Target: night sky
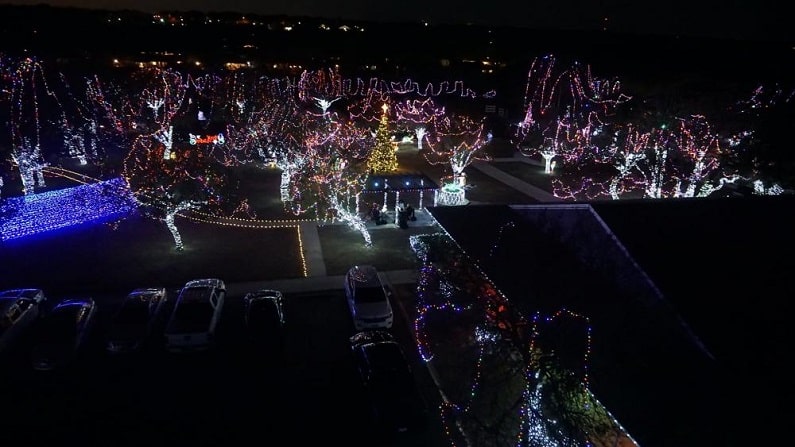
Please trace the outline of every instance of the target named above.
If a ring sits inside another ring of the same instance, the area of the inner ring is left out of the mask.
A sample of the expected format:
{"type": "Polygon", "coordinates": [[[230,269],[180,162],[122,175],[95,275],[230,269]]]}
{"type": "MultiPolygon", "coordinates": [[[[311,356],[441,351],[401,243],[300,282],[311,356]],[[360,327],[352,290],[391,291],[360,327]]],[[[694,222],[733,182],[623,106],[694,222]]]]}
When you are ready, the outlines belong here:
{"type": "Polygon", "coordinates": [[[231,11],[246,13],[273,14],[397,22],[427,20],[433,23],[470,23],[497,26],[507,25],[544,29],[601,29],[606,25],[609,30],[620,32],[690,36],[704,36],[737,39],[795,41],[795,27],[789,22],[792,16],[786,11],[787,2],[779,0],[549,0],[542,1],[510,0],[453,1],[449,0],[192,0],[53,0],[44,3],[40,0],[19,0],[4,3],[31,5],[45,3],[55,6],[72,6],[101,9],[129,9],[153,12],[162,10],[231,11]]]}

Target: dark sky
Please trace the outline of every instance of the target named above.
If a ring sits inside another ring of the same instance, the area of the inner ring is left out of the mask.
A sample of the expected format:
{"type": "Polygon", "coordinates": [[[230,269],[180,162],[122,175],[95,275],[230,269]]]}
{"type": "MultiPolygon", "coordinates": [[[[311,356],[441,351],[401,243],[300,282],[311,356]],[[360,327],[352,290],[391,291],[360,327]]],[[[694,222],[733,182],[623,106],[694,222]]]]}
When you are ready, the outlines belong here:
{"type": "Polygon", "coordinates": [[[22,4],[48,3],[54,6],[74,6],[104,9],[131,9],[151,12],[163,10],[234,11],[244,13],[300,15],[318,17],[386,21],[417,21],[424,19],[437,23],[475,23],[489,25],[505,25],[563,29],[601,29],[606,22],[609,29],[621,32],[705,36],[742,39],[795,41],[795,28],[785,0],[547,0],[543,1],[523,0],[398,0],[112,0],[18,0],[5,3],[22,4]]]}

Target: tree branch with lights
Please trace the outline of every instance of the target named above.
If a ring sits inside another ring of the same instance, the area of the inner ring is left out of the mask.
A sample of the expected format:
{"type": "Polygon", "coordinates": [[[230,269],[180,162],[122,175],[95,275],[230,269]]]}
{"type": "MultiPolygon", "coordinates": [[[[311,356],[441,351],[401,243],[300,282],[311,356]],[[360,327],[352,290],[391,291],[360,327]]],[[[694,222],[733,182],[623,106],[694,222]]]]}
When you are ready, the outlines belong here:
{"type": "Polygon", "coordinates": [[[475,160],[489,160],[490,158],[483,149],[487,141],[484,119],[476,120],[467,115],[459,114],[452,114],[436,121],[435,131],[428,139],[429,151],[423,156],[432,165],[447,164],[451,170],[451,175],[441,179],[442,185],[440,204],[456,205],[466,203],[465,192],[466,183],[464,170],[475,160]]]}

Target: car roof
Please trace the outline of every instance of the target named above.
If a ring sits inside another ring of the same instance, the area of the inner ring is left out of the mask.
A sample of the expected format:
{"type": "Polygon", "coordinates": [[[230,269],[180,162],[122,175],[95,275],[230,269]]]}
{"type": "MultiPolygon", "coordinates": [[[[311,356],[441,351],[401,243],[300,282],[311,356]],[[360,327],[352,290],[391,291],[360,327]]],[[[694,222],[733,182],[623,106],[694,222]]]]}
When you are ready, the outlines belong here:
{"type": "Polygon", "coordinates": [[[366,344],[389,342],[394,342],[395,340],[393,335],[389,331],[376,330],[360,331],[349,338],[352,347],[360,347],[366,344]]]}
{"type": "Polygon", "coordinates": [[[93,306],[95,301],[91,298],[67,298],[69,299],[64,299],[57,303],[53,310],[75,306],[93,306]]]}
{"type": "Polygon", "coordinates": [[[205,278],[201,279],[197,279],[191,280],[186,283],[183,288],[202,287],[219,287],[223,285],[223,280],[216,278],[205,278]]]}
{"type": "Polygon", "coordinates": [[[212,290],[215,288],[211,286],[196,286],[190,287],[183,288],[179,295],[179,302],[209,302],[209,300],[212,295],[212,290]]]}
{"type": "Polygon", "coordinates": [[[405,354],[399,344],[393,340],[366,344],[365,343],[362,347],[368,366],[371,370],[389,374],[410,371],[405,354]]]}
{"type": "Polygon", "coordinates": [[[150,287],[148,288],[137,288],[133,290],[129,293],[129,295],[140,294],[153,294],[165,292],[163,288],[158,288],[150,287]]]}
{"type": "Polygon", "coordinates": [[[153,297],[157,295],[165,292],[165,290],[161,288],[139,288],[132,291],[125,297],[125,301],[130,300],[136,300],[145,299],[149,300],[153,297]]]}
{"type": "Polygon", "coordinates": [[[43,293],[42,289],[30,288],[20,288],[16,289],[12,289],[8,290],[0,291],[0,299],[5,298],[21,298],[19,297],[28,298],[32,298],[38,294],[43,293]]]}
{"type": "Polygon", "coordinates": [[[255,298],[274,298],[280,296],[282,296],[282,292],[278,290],[272,289],[261,289],[256,291],[247,293],[245,297],[250,299],[255,298]]]}
{"type": "Polygon", "coordinates": [[[348,275],[356,282],[366,286],[380,286],[381,284],[377,269],[371,265],[355,265],[348,270],[348,275]]]}

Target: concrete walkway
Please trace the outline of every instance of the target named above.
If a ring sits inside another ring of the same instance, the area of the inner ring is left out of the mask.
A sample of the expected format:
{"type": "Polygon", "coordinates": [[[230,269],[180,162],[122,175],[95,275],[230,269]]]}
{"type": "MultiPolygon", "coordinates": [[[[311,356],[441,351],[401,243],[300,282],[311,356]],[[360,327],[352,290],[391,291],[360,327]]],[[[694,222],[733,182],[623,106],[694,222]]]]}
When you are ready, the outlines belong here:
{"type": "MultiPolygon", "coordinates": [[[[490,162],[478,161],[472,162],[472,166],[487,175],[529,196],[534,198],[540,202],[562,202],[562,200],[542,189],[528,183],[516,177],[512,176],[493,166],[490,162]]],[[[494,159],[495,162],[520,162],[538,166],[537,162],[527,157],[521,156],[510,158],[502,158],[494,159]]]]}

